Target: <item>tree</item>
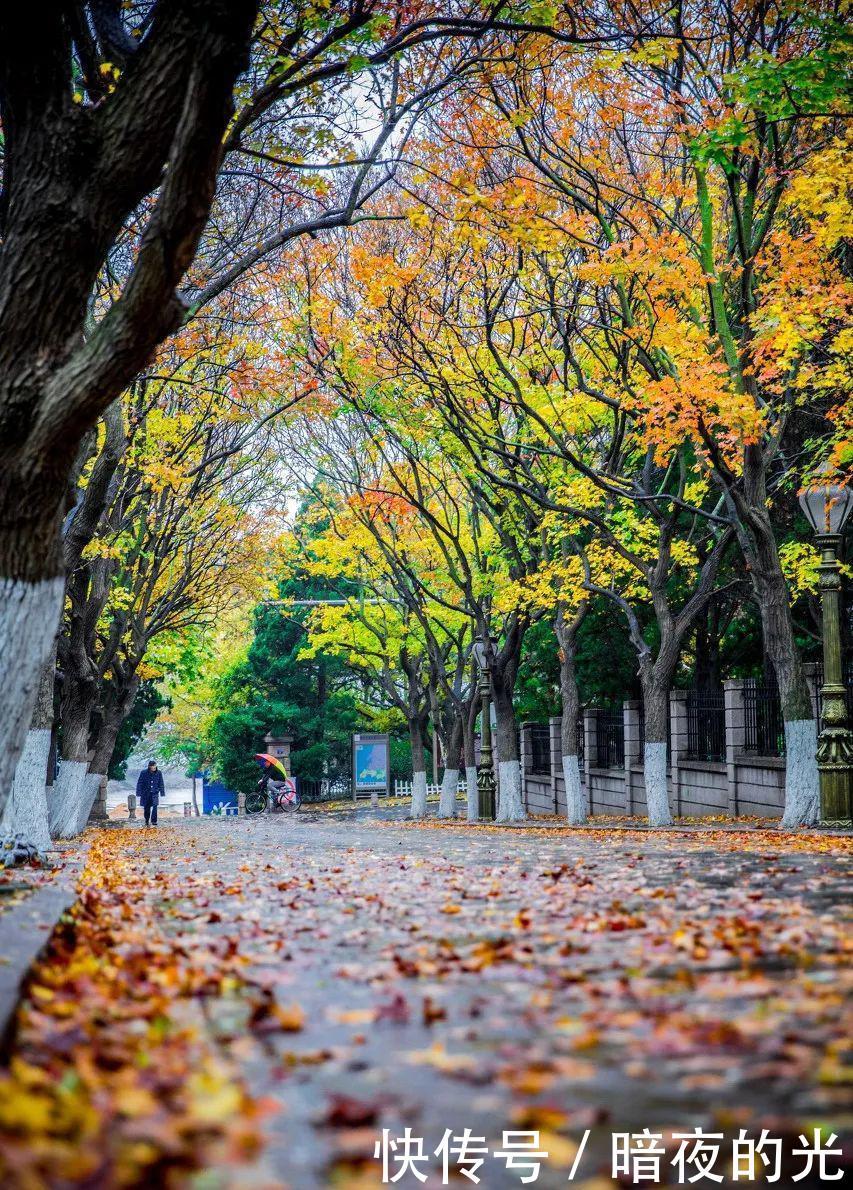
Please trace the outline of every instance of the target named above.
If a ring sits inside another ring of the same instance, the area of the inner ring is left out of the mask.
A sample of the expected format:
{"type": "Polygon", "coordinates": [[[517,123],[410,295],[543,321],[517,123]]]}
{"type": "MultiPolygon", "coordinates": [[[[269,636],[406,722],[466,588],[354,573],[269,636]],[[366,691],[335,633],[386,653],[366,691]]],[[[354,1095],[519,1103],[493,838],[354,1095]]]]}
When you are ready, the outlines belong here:
{"type": "Polygon", "coordinates": [[[58,657],[62,680],[60,704],[62,763],[49,806],[52,831],[73,835],[84,826],[96,788],[105,782],[118,734],[133,705],[142,677],[158,674],[151,651],[156,642],[161,670],[182,667],[181,657],[202,625],[263,586],[261,555],[264,529],[271,531],[254,510],[268,486],[267,426],[244,388],[245,421],[239,416],[227,386],[228,371],[196,360],[191,386],[176,381],[146,388],[144,403],[132,401],[127,414],[134,428],[115,474],[98,528],[68,578],[64,625],[58,639],[58,657]]]}
{"type": "Polygon", "coordinates": [[[808,407],[814,410],[811,457],[841,460],[845,402],[828,390],[838,383],[844,313],[851,295],[836,248],[848,203],[838,188],[838,155],[845,137],[840,124],[848,108],[849,48],[832,4],[792,15],[770,3],[753,6],[747,22],[731,4],[672,8],[666,37],[642,35],[640,12],[625,18],[638,36],[633,49],[583,63],[559,50],[528,70],[483,83],[479,107],[467,95],[465,122],[485,121],[491,136],[472,137],[494,161],[496,123],[504,122],[496,141],[524,176],[523,186],[549,214],[561,208],[588,288],[587,309],[611,337],[612,382],[624,384],[623,351],[634,351],[638,366],[627,394],[661,465],[689,441],[703,470],[716,484],[735,526],[762,619],[765,650],[779,684],[787,738],[786,826],[814,821],[818,805],[813,712],[801,669],[772,511],[774,492],[810,466],[792,444],[792,431],[808,407]]]}
{"type": "Polygon", "coordinates": [[[257,5],[249,0],[230,3],[155,4],[145,36],[134,41],[122,26],[92,18],[97,44],[91,36],[86,9],[75,10],[77,31],[62,8],[6,7],[0,20],[0,106],[4,134],[0,275],[0,534],[2,698],[0,713],[0,797],[3,801],[29,724],[37,676],[49,652],[63,589],[59,526],[68,501],[68,484],[80,438],[140,370],[159,341],[179,326],[186,309],[175,292],[198,243],[212,201],[223,136],[233,109],[233,86],[246,57],[257,5]],[[120,301],[87,333],[87,305],[108,253],[127,218],[159,184],[166,161],[169,165],[120,301]],[[89,103],[74,102],[75,48],[90,65],[115,59],[123,74],[111,95],[103,95],[101,73],[88,75],[89,103]],[[62,261],[62,285],[56,285],[56,261],[62,261]]]}

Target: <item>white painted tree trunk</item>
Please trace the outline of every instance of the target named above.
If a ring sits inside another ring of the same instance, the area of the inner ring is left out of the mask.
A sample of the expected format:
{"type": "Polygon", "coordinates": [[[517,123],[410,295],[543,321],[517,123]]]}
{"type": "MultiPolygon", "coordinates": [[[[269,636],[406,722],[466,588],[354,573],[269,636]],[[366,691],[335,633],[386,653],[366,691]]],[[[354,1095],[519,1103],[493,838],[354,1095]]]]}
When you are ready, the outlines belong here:
{"type": "Polygon", "coordinates": [[[496,821],[523,821],[526,817],[522,796],[520,765],[518,760],[499,761],[498,767],[499,785],[496,821]]]}
{"type": "Polygon", "coordinates": [[[416,819],[425,817],[427,812],[427,780],[425,771],[417,771],[413,773],[410,817],[416,819]]]}
{"type": "Polygon", "coordinates": [[[451,818],[456,816],[456,800],[459,777],[459,770],[455,768],[445,768],[440,793],[438,816],[442,818],[451,818]]]}
{"type": "Polygon", "coordinates": [[[28,733],[15,772],[11,795],[0,818],[0,834],[20,834],[42,854],[50,847],[50,838],[46,794],[46,774],[51,741],[50,729],[31,729],[28,733]]]}
{"type": "Polygon", "coordinates": [[[106,809],[106,801],[108,778],[105,773],[94,773],[90,775],[95,779],[94,793],[86,821],[81,830],[90,823],[95,824],[108,820],[106,809]]]}
{"type": "Polygon", "coordinates": [[[85,829],[100,779],[99,774],[89,774],[87,761],[63,760],[53,790],[50,808],[50,829],[52,837],[71,838],[85,829]]]}
{"type": "Polygon", "coordinates": [[[657,828],[673,824],[667,787],[667,748],[666,741],[660,742],[647,742],[644,746],[644,779],[648,813],[649,825],[657,828]]]}
{"type": "Polygon", "coordinates": [[[31,583],[0,577],[0,815],[4,810],[11,793],[17,764],[29,730],[41,673],[54,642],[64,591],[64,578],[57,578],[31,583]]]}
{"type": "Polygon", "coordinates": [[[817,724],[815,718],[784,722],[786,745],[785,794],[784,814],[780,825],[785,829],[793,829],[799,826],[813,825],[820,820],[820,807],[819,771],[817,764],[817,724]]]}
{"type": "Polygon", "coordinates": [[[470,823],[478,820],[479,816],[479,802],[477,782],[477,771],[476,766],[467,766],[465,770],[466,775],[467,819],[470,823]]]}
{"type": "Polygon", "coordinates": [[[562,755],[562,764],[566,794],[568,822],[572,825],[581,825],[587,822],[588,813],[587,808],[587,801],[582,787],[577,754],[562,755]]]}
{"type": "Polygon", "coordinates": [[[76,826],[75,834],[81,834],[88,825],[93,805],[97,796],[103,775],[96,773],[87,773],[84,780],[76,826]]]}

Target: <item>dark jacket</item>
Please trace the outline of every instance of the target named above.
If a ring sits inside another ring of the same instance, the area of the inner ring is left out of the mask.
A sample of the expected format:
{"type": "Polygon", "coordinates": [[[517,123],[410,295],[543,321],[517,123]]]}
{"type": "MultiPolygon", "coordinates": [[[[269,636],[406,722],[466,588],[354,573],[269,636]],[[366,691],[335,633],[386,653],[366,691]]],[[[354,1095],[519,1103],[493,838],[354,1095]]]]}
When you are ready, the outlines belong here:
{"type": "Polygon", "coordinates": [[[136,793],[140,803],[143,807],[147,805],[156,805],[160,797],[165,795],[163,776],[159,769],[152,773],[147,767],[141,771],[137,782],[136,793]]]}

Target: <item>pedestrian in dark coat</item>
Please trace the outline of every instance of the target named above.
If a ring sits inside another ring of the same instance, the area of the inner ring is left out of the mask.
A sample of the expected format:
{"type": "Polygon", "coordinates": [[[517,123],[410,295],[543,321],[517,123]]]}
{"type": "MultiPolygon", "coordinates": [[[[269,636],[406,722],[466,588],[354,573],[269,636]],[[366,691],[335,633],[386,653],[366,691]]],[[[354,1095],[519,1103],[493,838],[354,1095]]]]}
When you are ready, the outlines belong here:
{"type": "Polygon", "coordinates": [[[157,809],[160,797],[165,795],[163,775],[158,768],[156,763],[153,759],[148,762],[147,767],[140,772],[136,789],[137,798],[144,810],[144,817],[145,825],[157,826],[157,809]]]}

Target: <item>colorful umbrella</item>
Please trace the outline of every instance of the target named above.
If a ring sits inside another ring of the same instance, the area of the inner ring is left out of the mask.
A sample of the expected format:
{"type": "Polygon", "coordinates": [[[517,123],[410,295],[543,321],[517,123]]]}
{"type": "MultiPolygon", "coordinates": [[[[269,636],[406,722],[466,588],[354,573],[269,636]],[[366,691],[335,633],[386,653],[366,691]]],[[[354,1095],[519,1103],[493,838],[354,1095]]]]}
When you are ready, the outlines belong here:
{"type": "Polygon", "coordinates": [[[255,754],[255,758],[266,763],[266,767],[274,766],[281,771],[285,778],[288,776],[286,768],[283,762],[279,759],[270,754],[261,753],[259,754],[255,754]]]}

